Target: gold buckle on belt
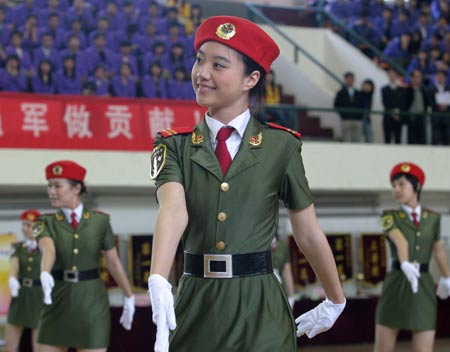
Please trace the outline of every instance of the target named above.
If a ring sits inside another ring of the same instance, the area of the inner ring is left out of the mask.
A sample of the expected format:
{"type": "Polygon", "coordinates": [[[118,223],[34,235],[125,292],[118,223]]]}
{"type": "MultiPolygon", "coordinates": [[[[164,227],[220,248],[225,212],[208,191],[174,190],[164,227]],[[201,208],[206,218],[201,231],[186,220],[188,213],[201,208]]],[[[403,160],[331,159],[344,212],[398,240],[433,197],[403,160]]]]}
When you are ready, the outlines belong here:
{"type": "Polygon", "coordinates": [[[22,286],[25,287],[32,287],[33,285],[33,279],[29,278],[23,278],[22,281],[22,286]]]}
{"type": "Polygon", "coordinates": [[[204,254],[204,278],[233,278],[232,261],[232,255],[228,254],[204,254]],[[211,261],[221,262],[225,262],[225,271],[211,271],[211,261]]]}
{"type": "Polygon", "coordinates": [[[73,283],[77,283],[79,280],[79,271],[68,270],[64,270],[63,275],[63,281],[73,283]]]}

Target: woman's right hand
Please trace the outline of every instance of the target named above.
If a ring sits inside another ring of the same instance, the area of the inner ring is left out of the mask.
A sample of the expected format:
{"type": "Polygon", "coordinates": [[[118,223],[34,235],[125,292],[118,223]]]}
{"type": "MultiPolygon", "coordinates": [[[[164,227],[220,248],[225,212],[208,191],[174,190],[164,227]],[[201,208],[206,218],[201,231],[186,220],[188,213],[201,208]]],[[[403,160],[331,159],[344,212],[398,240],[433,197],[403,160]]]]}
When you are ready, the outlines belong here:
{"type": "Polygon", "coordinates": [[[54,281],[53,276],[49,273],[45,271],[42,271],[40,275],[40,279],[42,287],[44,294],[44,303],[47,305],[51,305],[52,303],[51,293],[54,286],[54,281]]]}
{"type": "Polygon", "coordinates": [[[153,314],[153,322],[157,327],[156,339],[154,351],[157,352],[169,352],[169,329],[173,331],[176,327],[176,323],[173,297],[171,289],[172,287],[168,281],[162,276],[158,274],[152,274],[149,278],[148,283],[149,291],[153,314]]]}
{"type": "Polygon", "coordinates": [[[10,291],[12,297],[17,297],[18,295],[19,290],[21,286],[17,278],[13,276],[10,276],[8,280],[9,287],[10,291]]]}
{"type": "Polygon", "coordinates": [[[418,266],[408,261],[403,261],[401,264],[401,269],[410,283],[412,291],[415,295],[418,291],[418,280],[420,276],[420,272],[418,266]]]}

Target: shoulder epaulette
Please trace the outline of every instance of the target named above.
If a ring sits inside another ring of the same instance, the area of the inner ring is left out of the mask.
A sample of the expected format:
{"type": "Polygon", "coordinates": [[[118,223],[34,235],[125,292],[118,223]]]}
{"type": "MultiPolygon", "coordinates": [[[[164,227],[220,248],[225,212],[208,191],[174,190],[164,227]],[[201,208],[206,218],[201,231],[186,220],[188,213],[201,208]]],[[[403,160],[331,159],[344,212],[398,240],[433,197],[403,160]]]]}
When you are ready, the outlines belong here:
{"type": "Polygon", "coordinates": [[[441,215],[439,213],[431,209],[427,208],[423,208],[424,211],[428,211],[430,213],[436,214],[437,215],[441,215]]]}
{"type": "Polygon", "coordinates": [[[267,125],[271,128],[285,131],[290,133],[296,137],[297,138],[301,138],[301,133],[291,129],[274,123],[268,122],[267,125]]]}
{"type": "Polygon", "coordinates": [[[193,132],[193,128],[191,127],[178,127],[180,128],[172,129],[167,129],[157,132],[164,138],[180,134],[189,134],[193,132]]]}
{"type": "Polygon", "coordinates": [[[109,214],[99,210],[93,210],[93,212],[97,214],[101,214],[107,216],[111,216],[109,214]]]}

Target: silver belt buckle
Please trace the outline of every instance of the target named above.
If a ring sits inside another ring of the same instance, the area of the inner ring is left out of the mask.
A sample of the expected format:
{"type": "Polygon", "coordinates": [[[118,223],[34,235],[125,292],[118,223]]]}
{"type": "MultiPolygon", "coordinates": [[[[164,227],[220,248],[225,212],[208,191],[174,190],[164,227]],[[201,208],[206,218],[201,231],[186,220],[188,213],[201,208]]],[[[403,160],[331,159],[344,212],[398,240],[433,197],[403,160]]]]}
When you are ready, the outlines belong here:
{"type": "Polygon", "coordinates": [[[63,281],[73,283],[77,283],[79,280],[79,273],[78,271],[68,270],[64,270],[63,275],[63,281]]]}
{"type": "Polygon", "coordinates": [[[233,278],[232,261],[232,255],[228,254],[204,254],[204,278],[233,278]],[[225,262],[225,271],[211,271],[211,261],[221,262],[225,262]]]}
{"type": "Polygon", "coordinates": [[[23,278],[22,281],[22,286],[25,287],[32,287],[33,285],[33,279],[29,278],[23,278]]]}

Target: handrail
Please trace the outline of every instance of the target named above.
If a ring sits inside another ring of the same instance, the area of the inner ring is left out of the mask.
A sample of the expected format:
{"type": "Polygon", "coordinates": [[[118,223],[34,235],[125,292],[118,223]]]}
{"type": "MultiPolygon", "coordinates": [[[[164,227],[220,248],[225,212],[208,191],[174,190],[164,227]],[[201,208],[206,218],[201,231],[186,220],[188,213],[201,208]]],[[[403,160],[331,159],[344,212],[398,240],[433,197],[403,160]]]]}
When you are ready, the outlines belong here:
{"type": "MultiPolygon", "coordinates": [[[[400,73],[405,76],[406,71],[394,61],[387,57],[376,47],[369,41],[365,38],[346,26],[344,22],[339,19],[335,16],[320,8],[315,7],[295,6],[262,5],[258,4],[250,4],[246,3],[246,7],[252,12],[256,13],[256,11],[264,17],[264,21],[271,23],[272,28],[276,28],[274,23],[268,18],[259,10],[256,8],[273,8],[299,11],[303,11],[316,12],[320,17],[324,16],[330,19],[334,23],[341,29],[347,33],[359,43],[363,44],[369,48],[375,55],[379,57],[393,67],[400,73]]],[[[280,31],[276,29],[279,34],[284,35],[280,31]]],[[[319,63],[321,67],[325,67],[319,63]]],[[[286,38],[285,34],[283,37],[286,38]]]]}
{"type": "Polygon", "coordinates": [[[260,5],[245,3],[246,7],[250,12],[250,19],[255,15],[261,20],[268,25],[276,32],[292,45],[295,49],[294,54],[294,62],[298,64],[298,53],[299,51],[306,57],[310,60],[341,86],[343,85],[343,81],[329,69],[321,63],[305,49],[302,47],[291,38],[282,31],[278,29],[275,23],[267,17],[258,9],[255,7],[260,7],[260,5]]]}

